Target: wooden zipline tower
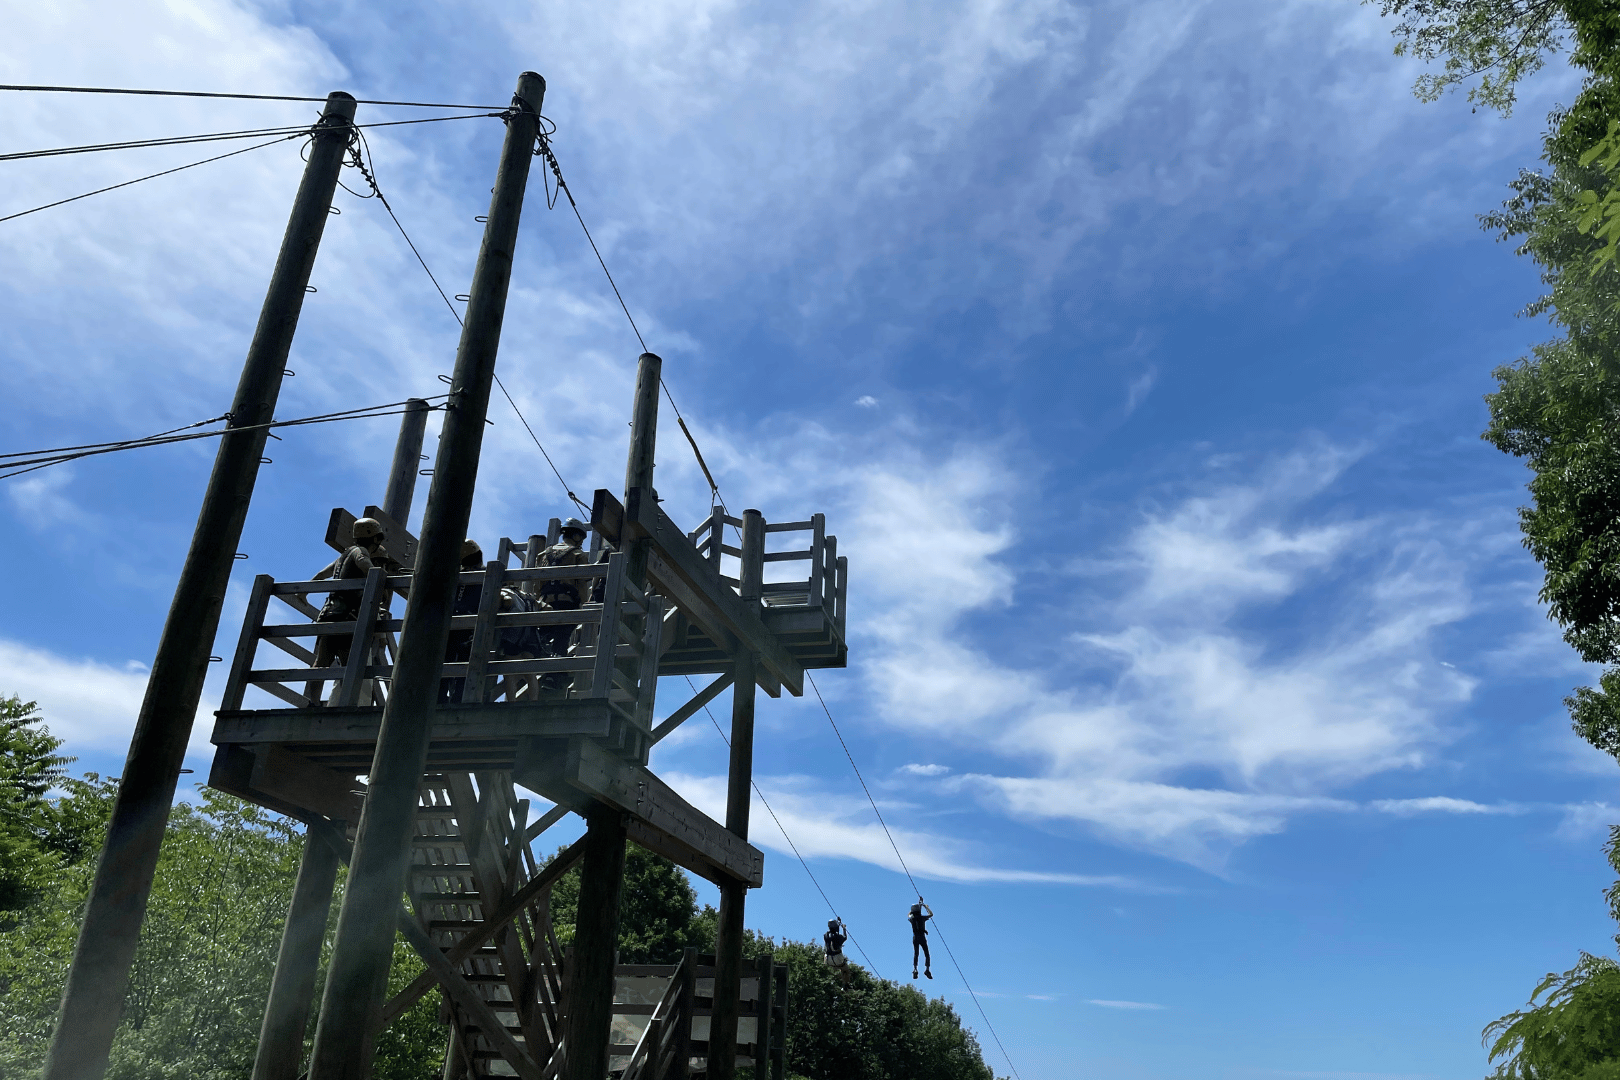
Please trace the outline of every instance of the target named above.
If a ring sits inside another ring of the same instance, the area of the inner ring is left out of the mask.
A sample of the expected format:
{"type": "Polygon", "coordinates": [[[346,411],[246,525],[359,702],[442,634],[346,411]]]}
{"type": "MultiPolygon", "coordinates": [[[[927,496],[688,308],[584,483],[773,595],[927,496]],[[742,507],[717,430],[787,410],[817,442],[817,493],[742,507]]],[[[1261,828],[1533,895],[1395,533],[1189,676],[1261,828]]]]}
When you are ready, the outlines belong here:
{"type": "MultiPolygon", "coordinates": [[[[445,1077],[517,1076],[540,1080],[660,1080],[695,1075],[730,1080],[740,1059],[762,1076],[782,1077],[785,971],[740,957],[746,889],[763,884],[763,854],[747,842],[755,693],[802,695],[805,669],[846,665],[844,602],[847,566],[821,516],[770,525],[753,509],[734,519],[720,509],[686,532],[662,511],[653,485],[661,359],[640,356],[623,495],[595,492],[590,565],[542,568],[534,564],[559,527],[502,545],[482,572],[460,572],[518,224],[545,82],[528,72],[519,81],[469,300],[419,542],[406,531],[428,406],[418,400],[407,410],[382,506],[363,509],[385,525],[385,546],[406,572],[373,571],[363,580],[255,581],[215,729],[211,786],[304,821],[308,834],[263,1021],[253,1080],[367,1080],[377,1032],[436,987],[451,1034],[445,1077]],[[666,968],[617,966],[618,911],[627,838],[716,883],[722,895],[716,952],[666,968]],[[719,824],[681,798],[648,767],[651,747],[729,687],[733,701],[726,822],[719,824]],[[501,612],[501,591],[562,579],[601,599],[570,611],[501,612]],[[499,648],[503,634],[531,626],[576,626],[566,656],[507,660],[499,648]],[[310,1058],[301,1059],[338,864],[350,867],[310,1058]],[[577,864],[582,884],[572,948],[560,948],[548,914],[551,884],[577,864]],[[569,812],[585,818],[586,835],[542,868],[530,844],[569,812]],[[261,666],[260,651],[310,665],[314,637],[353,634],[348,661],[339,667],[261,666]],[[658,677],[711,675],[704,689],[654,726],[658,677]],[[385,997],[396,933],[421,956],[428,970],[401,994],[385,997]],[[310,596],[359,590],[355,621],[315,623],[310,596]],[[804,578],[766,583],[765,564],[809,562],[804,578]],[[482,585],[477,614],[452,614],[458,586],[482,585]],[[445,662],[450,631],[471,632],[470,659],[445,662]],[[532,823],[517,785],[539,793],[556,805],[532,823]],[[766,552],[768,534],[804,534],[792,549],[766,552]],[[458,702],[439,704],[444,679],[461,680],[458,702]],[[406,598],[402,619],[388,608],[393,596],[406,598]],[[740,532],[738,547],[724,542],[727,525],[740,532]]],[[[354,515],[335,510],[326,540],[342,550],[354,515]]],[[[61,1064],[51,1080],[96,1080],[101,1070],[61,1064]]],[[[75,956],[75,971],[96,946],[84,932],[75,956]]],[[[53,1048],[72,1045],[74,1032],[63,1022],[53,1048]]]]}

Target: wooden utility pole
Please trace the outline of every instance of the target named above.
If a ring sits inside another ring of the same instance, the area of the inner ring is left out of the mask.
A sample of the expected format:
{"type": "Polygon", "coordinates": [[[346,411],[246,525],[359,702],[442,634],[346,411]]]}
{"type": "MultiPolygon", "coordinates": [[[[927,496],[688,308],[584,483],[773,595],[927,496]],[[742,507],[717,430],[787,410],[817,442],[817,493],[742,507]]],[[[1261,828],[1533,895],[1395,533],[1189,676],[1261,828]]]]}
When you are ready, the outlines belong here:
{"type": "MultiPolygon", "coordinates": [[[[304,1039],[337,872],[345,822],[314,817],[306,822],[305,842],[266,1005],[251,1080],[295,1080],[301,1069],[304,1039]]],[[[382,507],[385,513],[402,525],[408,519],[413,502],[429,405],[424,399],[409,398],[396,443],[382,507]]]]}
{"type": "MultiPolygon", "coordinates": [[[[747,885],[730,880],[720,884],[721,900],[717,923],[715,984],[708,1061],[708,1080],[733,1080],[736,1074],[736,1049],[741,977],[740,970],[747,885]]],[[[751,799],[756,685],[755,656],[745,650],[737,656],[734,669],[726,818],[726,829],[743,840],[747,840],[751,799]]],[[[739,585],[740,598],[752,609],[759,607],[762,590],[765,522],[759,510],[747,509],[743,514],[739,585]]],[[[765,1064],[755,1061],[756,1075],[765,1064]]],[[[757,1024],[768,1023],[768,1017],[761,1016],[757,1024]]],[[[763,986],[758,1001],[765,1001],[763,986]]],[[[756,1044],[761,1041],[756,1029],[756,1044]]]]}
{"type": "Polygon", "coordinates": [[[418,478],[427,417],[430,407],[424,399],[412,398],[407,401],[381,507],[394,521],[408,528],[408,522],[418,478]]]}
{"type": "Polygon", "coordinates": [[[300,1071],[305,1034],[338,866],[340,836],[333,837],[344,825],[321,820],[308,823],[299,870],[286,919],[261,1028],[251,1080],[295,1080],[300,1071]]]}
{"type": "Polygon", "coordinates": [[[368,1080],[396,933],[395,913],[405,890],[418,803],[460,567],[460,550],[468,524],[525,189],[536,140],[545,84],[540,75],[525,71],[518,80],[456,360],[393,677],[392,691],[383,714],[343,901],[309,1069],[310,1080],[368,1080]]]}
{"type": "Polygon", "coordinates": [[[106,1071],[166,825],[206,674],[220,613],[267,436],[265,425],[273,419],[285,366],[346,148],[352,135],[356,103],[350,94],[332,93],[314,130],[308,159],[203,500],[194,534],[160,639],[89,896],[43,1077],[47,1080],[98,1080],[106,1071]]]}
{"type": "MultiPolygon", "coordinates": [[[[620,902],[627,831],[622,812],[599,806],[585,814],[587,822],[586,849],[582,867],[565,1038],[564,1080],[598,1080],[607,1075],[607,1051],[612,1021],[620,902]]],[[[645,499],[653,499],[659,388],[661,384],[661,358],[645,352],[639,358],[625,481],[626,500],[639,488],[645,499]]],[[[631,539],[625,546],[627,578],[640,589],[646,587],[650,543],[644,539],[631,539]]]]}

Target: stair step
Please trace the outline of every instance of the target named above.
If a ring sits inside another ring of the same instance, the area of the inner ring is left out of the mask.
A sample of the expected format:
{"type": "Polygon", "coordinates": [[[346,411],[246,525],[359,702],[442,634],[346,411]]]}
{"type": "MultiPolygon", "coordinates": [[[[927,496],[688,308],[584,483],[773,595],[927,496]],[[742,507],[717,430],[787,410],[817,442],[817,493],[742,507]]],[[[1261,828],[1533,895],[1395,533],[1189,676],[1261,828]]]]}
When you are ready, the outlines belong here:
{"type": "Polygon", "coordinates": [[[481,896],[478,892],[452,893],[436,893],[418,893],[418,899],[423,903],[446,904],[473,904],[482,903],[481,896]]]}

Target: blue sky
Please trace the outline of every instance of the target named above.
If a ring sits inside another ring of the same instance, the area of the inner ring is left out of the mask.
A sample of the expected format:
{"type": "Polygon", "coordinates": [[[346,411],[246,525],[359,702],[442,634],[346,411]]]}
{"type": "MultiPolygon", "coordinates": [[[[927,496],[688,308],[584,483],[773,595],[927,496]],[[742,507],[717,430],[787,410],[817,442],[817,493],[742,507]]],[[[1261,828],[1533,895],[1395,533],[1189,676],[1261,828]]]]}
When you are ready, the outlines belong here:
{"type": "MultiPolygon", "coordinates": [[[[1476,227],[1519,168],[1534,165],[1545,113],[1576,86],[1559,64],[1536,77],[1510,120],[1410,97],[1417,66],[1392,57],[1388,23],[1354,2],[861,2],[766,6],[711,0],[505,5],[62,2],[6,5],[6,81],[504,103],[521,69],[543,72],[563,169],[733,509],[753,505],[777,521],[823,510],[851,563],[851,667],[818,680],[956,954],[1023,1078],[1471,1078],[1485,1073],[1479,1028],[1521,1003],[1540,974],[1614,945],[1601,894],[1615,765],[1569,734],[1560,698],[1595,674],[1575,662],[1536,602],[1538,570],[1517,542],[1524,470],[1478,440],[1490,372],[1551,332],[1513,314],[1538,293],[1534,269],[1476,227]]],[[[0,225],[6,450],[144,435],[226,409],[301,165],[283,146],[0,225]]],[[[0,690],[38,699],[82,767],[117,772],[212,455],[196,444],[84,461],[4,482],[0,690]]],[[[499,368],[575,491],[618,485],[637,346],[572,217],[533,197],[524,222],[499,368]]],[[[378,205],[339,193],[279,410],[286,418],[434,393],[452,363],[457,330],[378,205]]],[[[759,783],[880,974],[905,975],[907,885],[815,700],[761,705],[759,783]]],[[[228,651],[253,572],[300,578],[322,565],[327,512],[379,500],[394,429],[383,419],[288,432],[261,474],[217,652],[228,651]]],[[[378,181],[448,289],[466,289],[501,131],[491,120],[373,132],[378,181]]],[[[302,122],[306,105],[9,94],[0,127],[7,150],[302,122]]],[[[474,536],[525,536],[565,509],[562,493],[511,413],[495,405],[480,479],[474,536]]],[[[6,164],[3,214],[206,155],[180,147],[6,164]]],[[[775,936],[813,937],[827,909],[758,807],[768,886],[750,899],[750,924],[775,936]]],[[[654,766],[701,806],[722,805],[724,745],[701,715],[658,749],[654,766]]],[[[658,486],[681,521],[707,507],[702,477],[667,415],[658,486]]],[[[948,959],[933,984],[992,1042],[948,959]]],[[[188,764],[204,773],[212,681],[188,764]]]]}

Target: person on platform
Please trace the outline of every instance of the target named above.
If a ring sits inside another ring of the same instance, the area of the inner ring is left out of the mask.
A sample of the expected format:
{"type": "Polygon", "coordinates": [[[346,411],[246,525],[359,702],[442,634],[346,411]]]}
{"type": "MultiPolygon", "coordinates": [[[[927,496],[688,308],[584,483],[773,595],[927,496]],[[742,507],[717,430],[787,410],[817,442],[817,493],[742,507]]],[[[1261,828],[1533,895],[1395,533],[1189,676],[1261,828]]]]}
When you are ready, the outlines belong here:
{"type": "MultiPolygon", "coordinates": [[[[477,615],[482,597],[482,583],[458,583],[451,615],[477,615]]],[[[447,663],[467,663],[471,657],[473,629],[452,629],[448,635],[445,659],[447,663]]],[[[462,544],[460,566],[461,572],[476,572],[483,569],[483,553],[475,540],[467,539],[462,544]]],[[[439,700],[440,705],[460,703],[465,683],[465,677],[441,678],[439,700]]]]}
{"type": "MultiPolygon", "coordinates": [[[[352,543],[331,563],[315,575],[313,580],[363,580],[374,566],[379,565],[392,569],[398,566],[383,550],[383,531],[380,522],[370,517],[355,519],[352,529],[352,543]]],[[[330,592],[315,621],[319,623],[354,622],[360,608],[361,590],[350,589],[330,592]]],[[[347,664],[353,641],[353,634],[329,634],[316,637],[312,668],[322,668],[347,664]]],[[[306,683],[306,694],[311,706],[322,705],[323,682],[306,683]]],[[[382,606],[386,612],[386,598],[382,606]]]]}
{"type": "MultiPolygon", "coordinates": [[[[582,548],[589,532],[584,523],[576,518],[569,518],[561,525],[559,542],[547,548],[535,563],[537,567],[583,566],[590,564],[590,555],[582,548]]],[[[586,597],[582,594],[583,579],[554,579],[541,581],[538,597],[542,611],[578,610],[586,597]]],[[[563,624],[539,628],[540,654],[545,657],[566,657],[570,640],[578,625],[563,624]]],[[[564,673],[550,673],[542,677],[541,686],[553,690],[567,689],[572,680],[564,673]]]]}
{"type": "Polygon", "coordinates": [[[917,962],[919,950],[924,961],[924,973],[928,979],[932,979],[931,968],[931,957],[929,951],[927,922],[935,916],[920,896],[918,902],[911,906],[908,917],[912,930],[913,958],[913,979],[917,977],[917,962]]]}
{"type": "Polygon", "coordinates": [[[850,974],[848,958],[842,951],[844,943],[848,940],[847,928],[839,917],[828,921],[828,929],[824,935],[824,964],[835,971],[839,975],[843,987],[847,989],[850,984],[850,974]]]}

